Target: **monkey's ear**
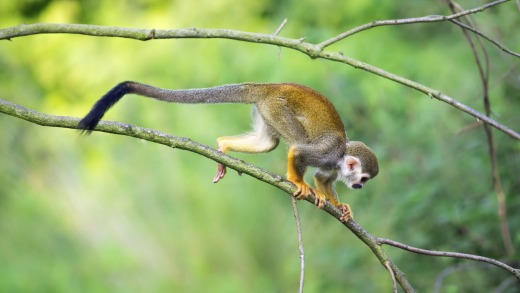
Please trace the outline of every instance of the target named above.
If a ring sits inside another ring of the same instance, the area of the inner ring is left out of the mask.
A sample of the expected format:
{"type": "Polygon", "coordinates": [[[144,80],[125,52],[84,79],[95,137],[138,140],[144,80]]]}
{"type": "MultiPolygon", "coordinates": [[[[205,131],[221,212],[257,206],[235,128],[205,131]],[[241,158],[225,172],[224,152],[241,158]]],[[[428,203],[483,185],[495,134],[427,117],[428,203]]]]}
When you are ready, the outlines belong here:
{"type": "Polygon", "coordinates": [[[360,164],[360,160],[355,157],[351,156],[347,156],[346,160],[345,161],[346,166],[349,171],[352,171],[357,168],[360,164]]]}

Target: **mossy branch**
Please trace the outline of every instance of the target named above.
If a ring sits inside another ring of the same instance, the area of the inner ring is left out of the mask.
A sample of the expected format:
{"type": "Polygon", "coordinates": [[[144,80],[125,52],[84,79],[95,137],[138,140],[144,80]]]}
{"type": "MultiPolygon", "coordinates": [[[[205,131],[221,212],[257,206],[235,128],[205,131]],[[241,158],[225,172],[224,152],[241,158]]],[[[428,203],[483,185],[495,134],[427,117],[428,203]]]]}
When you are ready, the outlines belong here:
{"type": "Polygon", "coordinates": [[[222,29],[200,29],[196,28],[174,29],[137,29],[118,27],[78,24],[66,24],[38,23],[34,24],[22,25],[0,29],[0,40],[8,40],[18,37],[40,34],[75,34],[104,37],[117,37],[133,39],[144,41],[158,39],[205,38],[212,38],[229,39],[241,41],[274,45],[291,49],[302,52],[312,58],[319,58],[343,63],[399,83],[423,93],[430,97],[446,103],[484,122],[520,141],[519,133],[487,116],[439,91],[371,65],[346,56],[341,52],[325,51],[323,45],[306,42],[302,39],[292,39],[269,34],[262,34],[222,29]]]}

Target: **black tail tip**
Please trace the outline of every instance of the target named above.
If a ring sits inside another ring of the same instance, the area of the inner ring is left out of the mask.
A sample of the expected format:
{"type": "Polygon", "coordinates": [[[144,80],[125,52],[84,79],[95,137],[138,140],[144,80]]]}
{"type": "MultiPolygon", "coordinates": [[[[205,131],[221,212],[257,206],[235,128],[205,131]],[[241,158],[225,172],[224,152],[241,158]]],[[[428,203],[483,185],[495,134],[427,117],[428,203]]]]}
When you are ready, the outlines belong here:
{"type": "Polygon", "coordinates": [[[132,91],[132,87],[130,86],[134,83],[126,81],[119,84],[113,88],[99,100],[96,103],[92,108],[90,112],[78,123],[77,128],[83,131],[81,133],[90,134],[94,130],[104,115],[106,111],[110,108],[126,94],[132,91]]]}
{"type": "Polygon", "coordinates": [[[91,119],[87,116],[80,121],[77,126],[77,129],[81,130],[81,134],[89,135],[96,127],[99,121],[100,120],[96,121],[91,119]]]}

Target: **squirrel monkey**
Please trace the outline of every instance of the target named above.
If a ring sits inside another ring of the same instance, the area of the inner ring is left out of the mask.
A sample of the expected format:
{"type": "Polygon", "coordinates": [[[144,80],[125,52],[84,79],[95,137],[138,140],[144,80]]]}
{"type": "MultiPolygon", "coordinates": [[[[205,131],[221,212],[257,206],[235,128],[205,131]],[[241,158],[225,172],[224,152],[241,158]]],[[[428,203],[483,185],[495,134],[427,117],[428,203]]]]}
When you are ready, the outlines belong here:
{"type": "MultiPolygon", "coordinates": [[[[315,204],[321,209],[327,200],[342,210],[341,221],[348,221],[352,216],[350,206],[339,202],[334,183],[338,178],[351,188],[360,190],[369,179],[375,178],[379,171],[377,158],[372,150],[361,142],[348,141],[344,126],[335,108],[327,98],[311,88],[292,83],[268,84],[253,83],[233,84],[201,89],[172,90],[160,88],[135,82],[127,81],[119,84],[102,97],[79,123],[78,128],[90,133],[94,129],[107,110],[117,102],[126,94],[135,94],[169,102],[184,103],[254,103],[253,113],[254,131],[242,135],[222,137],[217,139],[218,150],[224,153],[231,151],[251,153],[269,152],[277,146],[281,138],[289,144],[287,177],[298,189],[293,195],[298,199],[306,198],[312,193],[315,197],[315,204]],[[317,168],[314,178],[316,189],[304,181],[304,173],[309,165],[317,168]]],[[[216,183],[226,175],[226,166],[218,163],[218,171],[213,181],[216,183]]]]}

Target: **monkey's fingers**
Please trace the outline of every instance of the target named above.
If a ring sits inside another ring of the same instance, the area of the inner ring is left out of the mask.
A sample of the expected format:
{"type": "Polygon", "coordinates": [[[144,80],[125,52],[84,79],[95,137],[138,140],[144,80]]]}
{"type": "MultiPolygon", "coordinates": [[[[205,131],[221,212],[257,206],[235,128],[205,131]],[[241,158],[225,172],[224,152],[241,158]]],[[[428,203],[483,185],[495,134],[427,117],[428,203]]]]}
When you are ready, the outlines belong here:
{"type": "Polygon", "coordinates": [[[213,180],[213,183],[216,183],[223,178],[226,174],[226,166],[222,164],[219,163],[218,166],[218,171],[213,180]]]}
{"type": "Polygon", "coordinates": [[[353,214],[349,204],[341,204],[337,207],[342,211],[342,214],[339,221],[346,222],[353,218],[353,214]]]}

